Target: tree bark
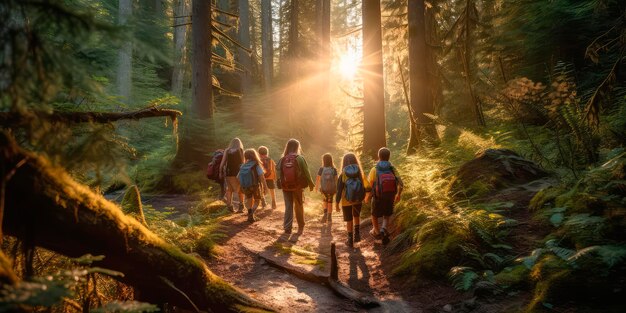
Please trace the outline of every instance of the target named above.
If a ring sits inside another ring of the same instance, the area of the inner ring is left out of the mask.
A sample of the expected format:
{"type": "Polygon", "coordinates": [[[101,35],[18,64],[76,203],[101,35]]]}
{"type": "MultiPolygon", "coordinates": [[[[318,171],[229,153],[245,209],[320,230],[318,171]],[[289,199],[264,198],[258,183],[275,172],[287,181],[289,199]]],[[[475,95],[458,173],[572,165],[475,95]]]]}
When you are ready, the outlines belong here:
{"type": "Polygon", "coordinates": [[[193,69],[192,82],[192,111],[197,118],[205,119],[213,117],[214,108],[212,84],[211,61],[211,1],[195,0],[192,4],[192,42],[193,56],[192,65],[193,69]]]}
{"type": "MultiPolygon", "coordinates": [[[[250,52],[245,49],[250,50],[250,15],[249,0],[238,0],[239,19],[239,26],[238,31],[239,43],[247,49],[239,48],[238,51],[239,61],[243,67],[243,71],[240,75],[241,81],[241,87],[240,92],[242,96],[241,101],[243,109],[250,93],[252,85],[252,62],[250,52]]],[[[247,110],[244,109],[240,114],[245,125],[248,119],[246,115],[247,110]]]]}
{"type": "Polygon", "coordinates": [[[262,52],[263,83],[263,84],[267,93],[271,88],[273,76],[273,42],[272,13],[271,0],[261,0],[261,24],[262,32],[261,36],[262,52]]]}
{"type": "Polygon", "coordinates": [[[425,27],[425,7],[424,0],[408,0],[409,56],[409,77],[410,103],[415,120],[418,124],[410,122],[410,136],[406,154],[413,154],[420,145],[420,135],[428,134],[424,131],[424,125],[430,121],[423,113],[433,114],[434,112],[432,104],[429,100],[428,91],[427,50],[425,27]]]}
{"type": "Polygon", "coordinates": [[[299,12],[298,0],[291,0],[290,3],[289,17],[290,17],[289,29],[288,68],[289,72],[288,76],[291,84],[288,106],[288,123],[291,137],[295,136],[295,109],[293,104],[294,100],[299,94],[298,82],[299,78],[299,58],[300,54],[299,39],[299,16],[298,18],[299,12]]]}
{"type": "MultiPolygon", "coordinates": [[[[129,103],[131,98],[132,78],[132,48],[133,44],[130,38],[128,41],[124,42],[118,52],[117,75],[116,84],[117,82],[117,90],[122,102],[129,103]]],[[[118,25],[124,26],[128,24],[128,20],[132,15],[132,0],[119,0],[118,15],[118,25]]]]}
{"type": "Polygon", "coordinates": [[[363,49],[363,56],[362,73],[364,84],[363,90],[364,96],[363,113],[364,117],[363,122],[363,153],[375,158],[379,148],[386,146],[386,136],[384,94],[383,67],[382,44],[381,15],[380,0],[362,1],[363,49]]]}
{"type": "Polygon", "coordinates": [[[330,62],[331,58],[330,41],[330,0],[317,0],[316,7],[316,28],[318,41],[319,51],[317,80],[319,92],[318,113],[320,117],[320,136],[323,140],[322,145],[329,147],[334,142],[332,118],[333,118],[333,110],[331,110],[329,94],[330,86],[330,62]]]}
{"type": "Polygon", "coordinates": [[[189,0],[177,0],[174,7],[174,62],[175,62],[172,75],[172,94],[181,98],[184,81],[185,67],[187,60],[187,48],[186,44],[189,25],[186,25],[190,19],[187,17],[189,14],[189,0]]]}
{"type": "Polygon", "coordinates": [[[174,246],[168,244],[134,219],[124,216],[120,208],[72,179],[64,170],[54,167],[46,160],[32,153],[20,149],[6,133],[0,133],[0,153],[2,166],[13,169],[18,163],[22,163],[6,186],[7,194],[3,226],[7,234],[20,238],[28,237],[35,245],[72,257],[77,257],[84,254],[105,255],[105,259],[93,264],[124,273],[121,281],[135,287],[139,292],[140,300],[158,304],[167,302],[189,310],[216,312],[239,312],[249,310],[272,310],[229,285],[210,271],[202,261],[184,253],[174,246]]]}

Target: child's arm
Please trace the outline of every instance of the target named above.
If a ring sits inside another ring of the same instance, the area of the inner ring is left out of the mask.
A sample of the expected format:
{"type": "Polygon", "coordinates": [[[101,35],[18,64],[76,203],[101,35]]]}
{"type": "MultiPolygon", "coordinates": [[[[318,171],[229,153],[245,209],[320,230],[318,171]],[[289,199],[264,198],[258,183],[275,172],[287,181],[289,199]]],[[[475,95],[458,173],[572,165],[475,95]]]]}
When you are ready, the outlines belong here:
{"type": "Polygon", "coordinates": [[[320,187],[321,177],[320,175],[317,175],[315,185],[315,191],[321,191],[320,187]]]}
{"type": "Polygon", "coordinates": [[[265,178],[264,173],[261,167],[257,167],[257,173],[261,183],[263,190],[263,194],[266,194],[268,189],[267,183],[265,178]]]}
{"type": "Polygon", "coordinates": [[[342,196],[343,188],[343,183],[341,177],[342,176],[338,176],[337,181],[337,193],[335,198],[336,202],[336,211],[339,212],[340,210],[340,204],[342,196]]]}

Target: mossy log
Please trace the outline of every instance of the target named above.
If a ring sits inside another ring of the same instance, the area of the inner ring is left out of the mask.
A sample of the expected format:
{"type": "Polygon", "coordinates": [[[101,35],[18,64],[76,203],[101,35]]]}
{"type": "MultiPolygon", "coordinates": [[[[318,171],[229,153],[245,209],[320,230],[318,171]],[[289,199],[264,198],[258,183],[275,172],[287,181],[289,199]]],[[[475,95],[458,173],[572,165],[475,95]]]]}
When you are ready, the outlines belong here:
{"type": "Polygon", "coordinates": [[[202,261],[186,254],[176,247],[165,242],[135,219],[125,216],[120,208],[71,178],[64,170],[53,166],[45,159],[18,147],[6,133],[0,131],[0,154],[2,165],[5,169],[15,168],[17,163],[21,165],[6,185],[6,194],[3,227],[5,233],[68,256],[77,257],[88,253],[107,256],[93,265],[123,272],[124,276],[121,281],[135,287],[140,300],[158,304],[165,302],[195,311],[223,312],[272,311],[270,307],[262,304],[225,282],[210,271],[202,261]]]}

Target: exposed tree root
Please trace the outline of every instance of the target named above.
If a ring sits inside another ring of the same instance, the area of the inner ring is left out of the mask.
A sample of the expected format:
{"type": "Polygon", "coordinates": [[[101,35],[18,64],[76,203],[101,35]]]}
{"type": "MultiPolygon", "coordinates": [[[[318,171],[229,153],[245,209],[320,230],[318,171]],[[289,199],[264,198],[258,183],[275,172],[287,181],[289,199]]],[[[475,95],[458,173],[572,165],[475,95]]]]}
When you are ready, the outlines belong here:
{"type": "Polygon", "coordinates": [[[377,307],[381,305],[379,301],[371,296],[365,294],[351,288],[338,280],[338,264],[335,249],[335,244],[334,241],[331,245],[331,256],[330,260],[331,264],[330,274],[314,270],[306,270],[303,268],[292,264],[288,262],[282,262],[266,251],[260,253],[250,250],[251,252],[256,253],[269,264],[275,267],[280,268],[302,279],[316,283],[322,284],[330,289],[336,294],[349,300],[353,301],[360,306],[367,308],[377,307]]]}
{"type": "Polygon", "coordinates": [[[72,257],[76,257],[88,253],[107,256],[103,260],[93,264],[125,273],[121,281],[135,287],[140,300],[158,304],[166,302],[183,308],[213,312],[230,312],[269,311],[273,309],[255,300],[225,282],[210,271],[202,261],[186,254],[164,241],[133,218],[125,216],[120,208],[92,191],[87,187],[74,181],[64,170],[53,166],[45,159],[19,148],[6,133],[0,131],[0,158],[4,169],[11,169],[22,163],[11,179],[7,182],[3,228],[6,233],[50,250],[72,257]]]}

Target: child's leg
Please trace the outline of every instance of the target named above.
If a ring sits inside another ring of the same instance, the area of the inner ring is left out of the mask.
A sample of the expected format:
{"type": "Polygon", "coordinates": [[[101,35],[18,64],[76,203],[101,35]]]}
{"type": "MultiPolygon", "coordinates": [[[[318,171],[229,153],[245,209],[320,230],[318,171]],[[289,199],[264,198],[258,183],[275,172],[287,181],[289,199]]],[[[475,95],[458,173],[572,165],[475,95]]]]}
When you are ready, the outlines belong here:
{"type": "Polygon", "coordinates": [[[378,218],[374,215],[372,215],[372,225],[375,233],[379,233],[380,232],[380,228],[378,218]]]}

